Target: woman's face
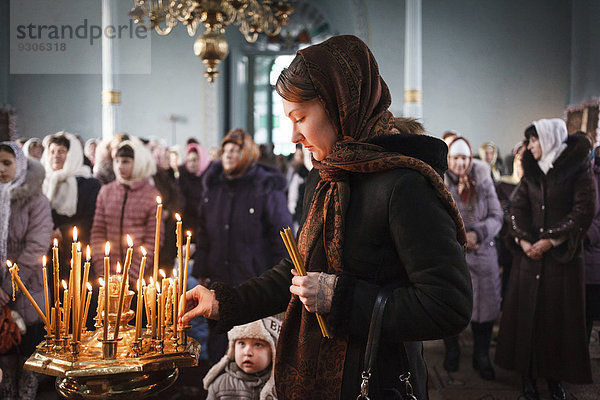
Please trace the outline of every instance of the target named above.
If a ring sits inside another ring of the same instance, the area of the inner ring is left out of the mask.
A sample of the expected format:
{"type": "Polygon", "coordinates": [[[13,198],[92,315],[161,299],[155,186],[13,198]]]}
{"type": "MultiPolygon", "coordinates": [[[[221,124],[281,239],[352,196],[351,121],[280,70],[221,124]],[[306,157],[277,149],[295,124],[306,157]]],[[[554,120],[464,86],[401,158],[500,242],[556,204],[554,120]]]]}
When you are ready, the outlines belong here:
{"type": "Polygon", "coordinates": [[[448,166],[450,171],[457,175],[461,175],[465,174],[469,165],[470,158],[464,155],[456,155],[448,157],[448,166]]]}
{"type": "Polygon", "coordinates": [[[294,143],[301,143],[307,151],[311,152],[315,160],[320,161],[328,156],[333,146],[338,141],[338,136],[333,126],[328,117],[324,108],[318,99],[302,103],[295,103],[282,99],[285,114],[290,118],[293,124],[292,136],[291,141],[294,143]]]}
{"type": "Polygon", "coordinates": [[[527,148],[532,154],[535,160],[540,160],[542,156],[542,151],[540,142],[538,137],[532,136],[529,139],[529,144],[528,142],[527,148]]]}
{"type": "Polygon", "coordinates": [[[43,150],[43,146],[37,142],[33,142],[29,147],[29,156],[38,160],[40,160],[42,156],[43,150]]]}
{"type": "Polygon", "coordinates": [[[223,150],[221,156],[222,165],[225,172],[229,172],[235,169],[241,161],[242,155],[241,147],[235,143],[229,142],[223,146],[223,150]]]}
{"type": "Polygon", "coordinates": [[[16,159],[14,155],[6,151],[0,151],[0,183],[8,183],[15,179],[16,173],[16,159]]]}
{"type": "Polygon", "coordinates": [[[487,146],[485,149],[485,159],[486,163],[491,164],[494,158],[496,151],[495,153],[495,148],[491,146],[487,146]]]}
{"type": "Polygon", "coordinates": [[[48,157],[51,168],[55,171],[61,170],[64,166],[68,154],[68,150],[65,146],[55,143],[51,143],[48,149],[48,157]]]}
{"type": "Polygon", "coordinates": [[[191,151],[187,153],[186,157],[185,164],[187,171],[193,174],[196,174],[198,170],[199,166],[199,159],[198,155],[196,151],[191,151]]]}
{"type": "Polygon", "coordinates": [[[134,159],[129,157],[118,156],[116,159],[117,172],[122,179],[127,180],[131,179],[134,163],[134,159]]]}
{"type": "Polygon", "coordinates": [[[235,359],[236,363],[240,369],[249,374],[256,373],[263,371],[271,364],[272,358],[272,351],[270,345],[264,340],[247,338],[245,339],[239,339],[235,341],[235,359]]]}

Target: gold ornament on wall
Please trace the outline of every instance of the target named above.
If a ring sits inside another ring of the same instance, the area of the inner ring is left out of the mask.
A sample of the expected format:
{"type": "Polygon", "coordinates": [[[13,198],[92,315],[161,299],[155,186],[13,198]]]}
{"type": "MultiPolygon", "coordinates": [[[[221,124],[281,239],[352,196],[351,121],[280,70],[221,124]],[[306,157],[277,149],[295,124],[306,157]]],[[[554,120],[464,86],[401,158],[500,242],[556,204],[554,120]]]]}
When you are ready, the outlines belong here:
{"type": "Polygon", "coordinates": [[[201,24],[205,26],[205,32],[197,38],[194,44],[194,53],[201,58],[208,70],[204,74],[211,83],[219,73],[217,66],[228,54],[228,45],[224,35],[226,27],[231,24],[237,26],[247,41],[252,43],[256,41],[260,32],[272,36],[277,35],[283,26],[288,23],[290,14],[294,11],[294,7],[286,0],[273,1],[269,0],[196,0],[134,0],[134,7],[129,14],[136,23],[155,31],[160,35],[168,35],[179,22],[186,26],[189,35],[193,37],[201,24]]]}

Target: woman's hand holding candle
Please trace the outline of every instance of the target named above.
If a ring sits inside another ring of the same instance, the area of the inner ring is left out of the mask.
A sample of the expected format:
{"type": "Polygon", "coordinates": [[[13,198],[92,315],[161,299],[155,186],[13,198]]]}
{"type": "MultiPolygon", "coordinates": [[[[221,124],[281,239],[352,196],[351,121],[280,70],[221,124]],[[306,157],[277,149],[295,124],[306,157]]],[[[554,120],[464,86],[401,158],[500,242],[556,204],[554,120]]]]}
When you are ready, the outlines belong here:
{"type": "Polygon", "coordinates": [[[198,285],[185,293],[185,305],[180,304],[179,319],[181,324],[186,325],[193,319],[200,316],[215,320],[219,320],[219,304],[213,291],[206,288],[200,285],[198,285]]]}

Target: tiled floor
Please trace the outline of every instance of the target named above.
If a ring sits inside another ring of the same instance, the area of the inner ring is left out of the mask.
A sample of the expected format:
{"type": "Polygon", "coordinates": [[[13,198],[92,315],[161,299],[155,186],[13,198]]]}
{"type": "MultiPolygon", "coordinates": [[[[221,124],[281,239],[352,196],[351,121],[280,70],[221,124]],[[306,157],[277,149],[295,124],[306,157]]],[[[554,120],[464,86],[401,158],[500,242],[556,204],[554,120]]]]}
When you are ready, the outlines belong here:
{"type": "MultiPolygon", "coordinates": [[[[460,335],[461,351],[460,368],[458,372],[450,374],[445,371],[442,366],[444,351],[444,346],[442,340],[425,342],[425,355],[429,370],[430,400],[516,400],[523,399],[520,395],[520,377],[517,373],[496,367],[496,379],[492,381],[483,381],[471,366],[472,344],[470,328],[460,335]]],[[[209,366],[202,363],[199,367],[183,369],[175,384],[151,399],[171,400],[204,399],[206,394],[202,387],[201,381],[209,366]]],[[[600,332],[600,325],[595,325],[590,346],[590,353],[592,361],[592,370],[595,383],[590,385],[578,385],[564,384],[569,400],[600,400],[600,344],[597,339],[600,332]]],[[[54,390],[54,379],[47,379],[40,387],[38,399],[48,400],[61,399],[54,390]]],[[[550,399],[545,382],[538,382],[538,388],[543,399],[550,399]]],[[[492,342],[491,354],[493,358],[494,346],[492,342]]]]}

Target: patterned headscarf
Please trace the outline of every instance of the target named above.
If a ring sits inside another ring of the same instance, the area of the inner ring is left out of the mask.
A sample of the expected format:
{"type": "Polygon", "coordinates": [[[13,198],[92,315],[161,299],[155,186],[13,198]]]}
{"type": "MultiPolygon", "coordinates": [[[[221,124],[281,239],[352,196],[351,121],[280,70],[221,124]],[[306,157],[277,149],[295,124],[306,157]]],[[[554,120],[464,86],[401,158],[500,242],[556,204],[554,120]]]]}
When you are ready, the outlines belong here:
{"type": "MultiPolygon", "coordinates": [[[[350,196],[348,177],[351,172],[372,173],[400,168],[410,168],[418,171],[427,178],[456,222],[458,241],[465,244],[465,234],[462,220],[454,202],[443,181],[433,168],[421,160],[389,151],[368,141],[378,136],[399,133],[394,126],[394,118],[388,108],[391,103],[391,96],[387,86],[379,74],[377,63],[369,48],[355,36],[336,36],[320,44],[309,47],[298,52],[306,67],[310,79],[339,138],[327,156],[321,161],[313,160],[313,166],[318,169],[321,179],[315,190],[307,217],[299,236],[299,249],[305,261],[307,271],[321,271],[333,274],[344,270],[342,264],[345,214],[350,196]]],[[[337,336],[331,339],[323,339],[314,314],[307,312],[295,295],[290,302],[278,344],[276,370],[276,384],[279,398],[338,398],[340,393],[348,338],[337,336]]]]}
{"type": "Polygon", "coordinates": [[[23,184],[26,178],[27,172],[27,159],[20,146],[13,142],[1,142],[0,144],[8,146],[12,149],[15,154],[16,162],[16,173],[14,178],[10,182],[4,183],[0,183],[0,264],[3,268],[5,266],[7,254],[7,242],[9,227],[8,228],[11,212],[11,193],[13,189],[23,184]]]}
{"type": "Polygon", "coordinates": [[[240,146],[242,155],[239,164],[231,171],[225,172],[228,177],[233,178],[241,176],[252,166],[257,162],[259,155],[259,147],[248,133],[241,129],[233,129],[226,135],[221,144],[221,151],[227,143],[233,143],[240,146]]]}

